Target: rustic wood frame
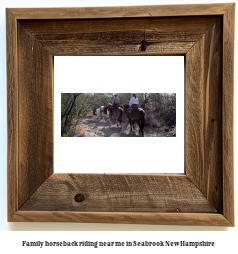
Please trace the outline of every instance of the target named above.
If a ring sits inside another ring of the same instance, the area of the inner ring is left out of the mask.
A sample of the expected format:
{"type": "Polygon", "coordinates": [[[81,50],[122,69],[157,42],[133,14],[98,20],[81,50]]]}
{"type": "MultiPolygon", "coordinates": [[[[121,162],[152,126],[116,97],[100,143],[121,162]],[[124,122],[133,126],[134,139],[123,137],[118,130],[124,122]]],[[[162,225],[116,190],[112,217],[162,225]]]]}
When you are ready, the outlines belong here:
{"type": "Polygon", "coordinates": [[[233,153],[233,114],[234,28],[235,4],[185,5],[89,8],[15,9],[6,9],[7,33],[8,146],[8,220],[12,222],[33,222],[37,221],[123,223],[178,225],[197,225],[234,226],[233,153]],[[57,55],[184,55],[186,59],[186,78],[185,125],[186,175],[169,175],[57,174],[53,174],[53,57],[57,55]],[[78,193],[82,194],[84,198],[83,202],[76,202],[74,196],[78,193]]]}

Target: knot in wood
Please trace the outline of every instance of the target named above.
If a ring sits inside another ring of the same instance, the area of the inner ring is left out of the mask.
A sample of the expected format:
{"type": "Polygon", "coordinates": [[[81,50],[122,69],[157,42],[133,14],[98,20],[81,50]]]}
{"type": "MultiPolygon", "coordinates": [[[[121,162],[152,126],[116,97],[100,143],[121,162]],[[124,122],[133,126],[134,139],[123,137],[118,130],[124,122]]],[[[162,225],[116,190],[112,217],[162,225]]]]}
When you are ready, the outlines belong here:
{"type": "Polygon", "coordinates": [[[144,40],[142,41],[141,42],[140,50],[142,51],[146,51],[147,45],[146,41],[144,40]]]}
{"type": "Polygon", "coordinates": [[[75,194],[74,200],[77,202],[82,202],[85,198],[83,194],[77,194],[76,196],[75,194]]]}

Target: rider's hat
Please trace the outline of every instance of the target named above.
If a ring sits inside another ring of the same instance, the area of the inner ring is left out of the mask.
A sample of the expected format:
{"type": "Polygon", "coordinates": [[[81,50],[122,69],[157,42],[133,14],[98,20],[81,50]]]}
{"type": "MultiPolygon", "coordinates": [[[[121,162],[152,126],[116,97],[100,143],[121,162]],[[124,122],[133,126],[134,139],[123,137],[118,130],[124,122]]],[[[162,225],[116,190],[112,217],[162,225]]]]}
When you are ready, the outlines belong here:
{"type": "Polygon", "coordinates": [[[132,94],[136,96],[136,94],[134,93],[132,94]]]}

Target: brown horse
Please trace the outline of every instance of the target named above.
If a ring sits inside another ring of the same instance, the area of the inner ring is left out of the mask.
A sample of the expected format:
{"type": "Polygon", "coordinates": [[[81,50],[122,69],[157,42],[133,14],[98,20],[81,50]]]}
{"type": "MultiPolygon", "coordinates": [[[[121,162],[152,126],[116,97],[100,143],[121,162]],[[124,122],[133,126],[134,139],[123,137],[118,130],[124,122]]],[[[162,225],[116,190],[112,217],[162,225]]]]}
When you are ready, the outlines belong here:
{"type": "MultiPolygon", "coordinates": [[[[115,116],[116,121],[117,125],[118,126],[120,125],[117,122],[118,120],[121,125],[121,129],[122,127],[122,121],[123,111],[122,107],[114,107],[112,114],[111,112],[110,123],[110,127],[112,124],[112,116],[115,116]]],[[[109,112],[112,106],[112,104],[108,103],[107,106],[107,110],[108,108],[109,112]]]]}
{"type": "MultiPolygon", "coordinates": [[[[139,108],[132,108],[130,113],[129,114],[129,119],[131,130],[130,130],[132,133],[132,127],[135,128],[134,126],[134,122],[136,121],[139,127],[139,135],[141,132],[142,136],[143,137],[144,137],[144,133],[145,119],[145,111],[143,109],[139,108]]],[[[126,113],[129,107],[129,105],[124,105],[124,112],[126,113]]]]}
{"type": "Polygon", "coordinates": [[[106,106],[101,106],[100,111],[101,114],[102,112],[103,116],[103,120],[105,120],[105,115],[107,115],[108,107],[106,106]]]}

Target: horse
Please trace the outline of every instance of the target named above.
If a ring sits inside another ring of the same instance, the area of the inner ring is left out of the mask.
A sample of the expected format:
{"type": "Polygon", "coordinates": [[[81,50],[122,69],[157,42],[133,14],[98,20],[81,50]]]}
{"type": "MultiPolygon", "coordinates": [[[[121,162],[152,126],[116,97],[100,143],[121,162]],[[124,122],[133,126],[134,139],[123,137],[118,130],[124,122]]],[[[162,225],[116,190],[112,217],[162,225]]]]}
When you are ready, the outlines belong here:
{"type": "Polygon", "coordinates": [[[98,118],[100,118],[100,109],[98,107],[96,110],[96,118],[100,119],[98,118]]]}
{"type": "Polygon", "coordinates": [[[101,115],[102,113],[103,119],[105,122],[105,115],[108,115],[108,107],[106,106],[101,106],[100,111],[101,115]]]}
{"type": "MultiPolygon", "coordinates": [[[[132,126],[134,131],[135,128],[134,123],[135,125],[135,120],[129,119],[129,116],[128,118],[130,122],[131,130],[132,133],[132,126]]],[[[124,105],[123,110],[124,110],[124,114],[126,115],[127,111],[130,106],[128,105],[124,105]]]]}
{"type": "MultiPolygon", "coordinates": [[[[144,137],[144,133],[145,119],[145,111],[143,109],[139,108],[132,108],[131,113],[129,113],[129,117],[130,127],[131,127],[130,132],[132,132],[132,126],[134,130],[135,129],[134,125],[135,121],[136,121],[139,127],[139,135],[142,134],[142,137],[144,137]]],[[[124,105],[124,112],[126,113],[129,107],[129,105],[124,105]]]]}
{"type": "MultiPolygon", "coordinates": [[[[120,107],[114,107],[114,109],[112,113],[111,112],[110,123],[110,127],[112,124],[112,115],[115,116],[116,121],[117,125],[117,127],[119,126],[117,122],[117,119],[121,125],[121,129],[122,127],[122,121],[123,111],[122,107],[118,106],[120,107]]],[[[110,103],[107,104],[107,108],[110,112],[110,110],[112,106],[112,104],[110,103]]]]}

